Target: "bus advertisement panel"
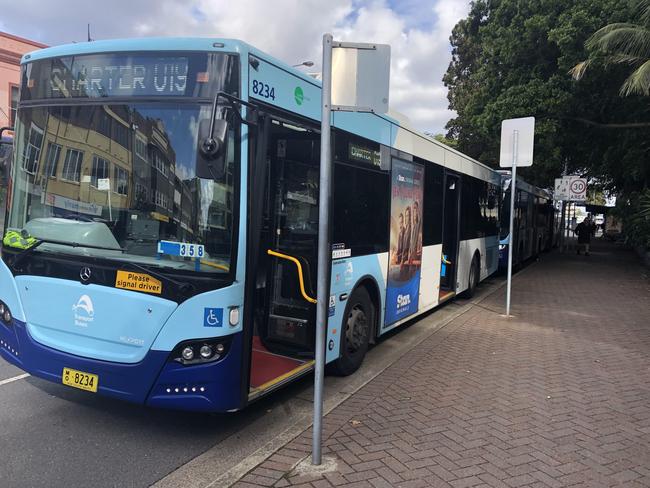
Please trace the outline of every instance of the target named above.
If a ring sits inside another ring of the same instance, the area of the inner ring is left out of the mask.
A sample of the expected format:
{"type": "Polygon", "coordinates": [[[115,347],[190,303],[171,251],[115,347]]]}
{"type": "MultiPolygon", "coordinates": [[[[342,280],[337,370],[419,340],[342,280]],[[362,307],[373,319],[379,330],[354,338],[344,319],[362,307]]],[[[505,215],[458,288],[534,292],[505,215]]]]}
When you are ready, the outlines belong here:
{"type": "Polygon", "coordinates": [[[421,203],[423,199],[423,166],[398,159],[393,159],[392,166],[391,207],[391,217],[389,267],[386,296],[386,306],[385,327],[418,311],[418,305],[422,249],[421,203]]]}

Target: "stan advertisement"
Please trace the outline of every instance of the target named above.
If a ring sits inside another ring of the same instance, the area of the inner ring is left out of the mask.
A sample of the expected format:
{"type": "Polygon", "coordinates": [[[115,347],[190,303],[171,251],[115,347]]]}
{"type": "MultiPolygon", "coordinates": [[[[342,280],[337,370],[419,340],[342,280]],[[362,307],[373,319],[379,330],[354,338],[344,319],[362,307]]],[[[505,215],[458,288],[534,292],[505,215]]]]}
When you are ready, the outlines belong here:
{"type": "Polygon", "coordinates": [[[386,301],[385,327],[417,312],[418,306],[422,248],[422,217],[423,185],[423,166],[398,159],[393,159],[392,164],[390,241],[389,260],[386,301]]]}

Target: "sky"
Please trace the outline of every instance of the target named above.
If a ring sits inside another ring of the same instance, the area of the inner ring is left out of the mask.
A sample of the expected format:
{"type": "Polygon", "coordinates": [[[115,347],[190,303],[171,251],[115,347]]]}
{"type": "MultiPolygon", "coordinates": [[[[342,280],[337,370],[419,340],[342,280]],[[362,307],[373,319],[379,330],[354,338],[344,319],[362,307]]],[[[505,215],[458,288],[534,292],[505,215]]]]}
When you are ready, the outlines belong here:
{"type": "Polygon", "coordinates": [[[387,43],[391,45],[390,106],[406,115],[419,130],[431,133],[445,133],[444,125],[455,114],[448,109],[447,90],[441,81],[451,59],[449,39],[453,26],[469,12],[469,0],[177,0],[114,0],[102,2],[82,0],[0,0],[0,30],[51,45],[86,40],[87,23],[91,23],[91,35],[95,39],[153,36],[237,37],[290,64],[312,61],[316,64],[305,71],[320,71],[322,33],[329,32],[339,41],[387,43]]]}

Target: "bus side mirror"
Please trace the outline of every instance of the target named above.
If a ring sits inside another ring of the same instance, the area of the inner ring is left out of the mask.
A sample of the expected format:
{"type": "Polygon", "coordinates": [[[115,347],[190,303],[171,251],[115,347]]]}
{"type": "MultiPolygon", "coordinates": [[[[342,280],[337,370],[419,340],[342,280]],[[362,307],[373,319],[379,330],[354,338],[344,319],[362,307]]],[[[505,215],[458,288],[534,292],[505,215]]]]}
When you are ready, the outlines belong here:
{"type": "Polygon", "coordinates": [[[200,178],[218,180],[222,179],[225,173],[228,142],[227,144],[228,125],[227,121],[222,119],[215,120],[212,128],[210,124],[210,120],[204,119],[199,122],[198,139],[198,146],[196,156],[196,176],[200,178]]]}

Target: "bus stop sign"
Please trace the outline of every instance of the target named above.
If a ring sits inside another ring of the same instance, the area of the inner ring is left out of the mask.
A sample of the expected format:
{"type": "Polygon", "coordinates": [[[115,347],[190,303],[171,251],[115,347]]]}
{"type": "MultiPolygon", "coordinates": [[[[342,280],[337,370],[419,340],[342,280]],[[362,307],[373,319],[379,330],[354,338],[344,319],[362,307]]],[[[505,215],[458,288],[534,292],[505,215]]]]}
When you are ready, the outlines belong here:
{"type": "Polygon", "coordinates": [[[377,44],[342,42],[332,41],[331,74],[331,98],[332,110],[363,112],[386,113],[389,107],[389,97],[390,61],[391,55],[390,46],[385,44],[377,44]]]}
{"type": "Polygon", "coordinates": [[[533,161],[534,132],[535,117],[527,117],[521,118],[502,120],[500,154],[500,167],[504,167],[511,168],[515,162],[518,167],[532,166],[533,161]],[[515,156],[516,160],[512,158],[515,156]]]}

